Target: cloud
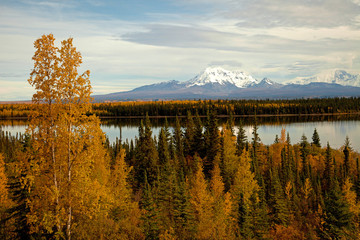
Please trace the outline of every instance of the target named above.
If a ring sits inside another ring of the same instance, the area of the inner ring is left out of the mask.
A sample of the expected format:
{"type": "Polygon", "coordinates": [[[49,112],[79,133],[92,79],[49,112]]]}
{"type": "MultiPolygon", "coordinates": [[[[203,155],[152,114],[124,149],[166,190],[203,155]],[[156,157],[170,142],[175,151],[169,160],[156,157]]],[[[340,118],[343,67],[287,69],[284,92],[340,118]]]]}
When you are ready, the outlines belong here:
{"type": "Polygon", "coordinates": [[[144,44],[159,46],[170,46],[174,47],[195,48],[209,48],[222,49],[226,48],[223,43],[229,42],[232,46],[235,38],[238,40],[242,35],[223,32],[218,31],[201,27],[191,26],[182,26],[159,24],[150,24],[145,27],[149,30],[145,32],[131,33],[120,36],[122,40],[144,44]]]}
{"type": "Polygon", "coordinates": [[[2,80],[0,77],[0,87],[1,85],[0,92],[1,99],[2,101],[21,100],[30,100],[33,93],[33,91],[32,87],[25,82],[2,80]]]}
{"type": "Polygon", "coordinates": [[[233,70],[237,69],[248,72],[258,79],[269,77],[277,81],[283,81],[295,77],[320,72],[325,69],[340,68],[356,71],[360,68],[360,30],[360,9],[359,0],[315,0],[311,1],[279,0],[268,1],[262,0],[206,0],[162,1],[139,1],[134,2],[116,1],[104,2],[99,0],[69,1],[48,0],[44,1],[24,0],[0,3],[0,70],[0,79],[8,90],[2,93],[7,97],[17,94],[22,91],[15,91],[16,82],[22,82],[24,87],[32,67],[33,41],[43,34],[53,33],[59,45],[61,39],[73,37],[75,46],[82,54],[84,62],[80,71],[90,69],[94,91],[100,93],[127,90],[146,84],[175,79],[182,81],[188,80],[207,66],[219,65],[233,70]]]}
{"type": "Polygon", "coordinates": [[[270,1],[264,0],[246,0],[236,1],[226,0],[228,1],[216,0],[207,1],[201,0],[194,0],[190,1],[181,1],[188,6],[200,5],[212,10],[216,9],[215,13],[208,13],[208,17],[218,17],[238,20],[237,26],[243,28],[262,28],[285,27],[312,27],[316,28],[323,27],[329,27],[348,26],[357,27],[352,22],[360,13],[360,7],[359,0],[304,0],[274,0],[270,1]]]}
{"type": "Polygon", "coordinates": [[[222,61],[213,61],[208,64],[208,66],[224,66],[233,68],[237,68],[237,69],[241,67],[242,65],[242,63],[234,60],[226,60],[222,61]]]}

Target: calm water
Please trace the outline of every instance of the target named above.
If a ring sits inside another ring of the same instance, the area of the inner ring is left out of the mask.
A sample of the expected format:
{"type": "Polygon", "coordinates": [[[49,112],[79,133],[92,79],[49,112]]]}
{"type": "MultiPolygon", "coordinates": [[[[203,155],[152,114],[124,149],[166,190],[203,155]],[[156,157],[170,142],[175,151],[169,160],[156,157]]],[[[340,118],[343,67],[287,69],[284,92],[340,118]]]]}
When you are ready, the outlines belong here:
{"type": "MultiPolygon", "coordinates": [[[[348,136],[354,150],[360,151],[360,117],[356,116],[344,119],[344,117],[325,117],[305,117],[301,118],[297,117],[274,117],[258,118],[259,134],[261,141],[265,144],[270,144],[274,142],[276,134],[280,136],[282,127],[289,132],[292,144],[300,142],[301,137],[304,133],[310,142],[315,127],[320,135],[321,143],[324,147],[328,141],[332,148],[340,148],[344,143],[346,136],[348,136]]],[[[120,134],[123,141],[133,139],[138,135],[138,129],[141,119],[107,119],[102,121],[101,127],[108,137],[110,141],[114,141],[116,138],[120,138],[120,134]]],[[[11,132],[11,134],[21,133],[25,132],[26,125],[26,121],[10,121],[0,120],[0,125],[2,130],[11,132]]],[[[249,139],[251,139],[254,118],[241,118],[244,124],[244,128],[249,139]]],[[[164,119],[151,119],[153,134],[157,136],[161,128],[164,124],[164,119]]],[[[171,130],[175,121],[173,118],[169,118],[168,120],[171,130]]],[[[226,119],[220,117],[219,124],[225,123],[226,119]]],[[[239,123],[239,118],[235,118],[235,123],[239,123]]]]}

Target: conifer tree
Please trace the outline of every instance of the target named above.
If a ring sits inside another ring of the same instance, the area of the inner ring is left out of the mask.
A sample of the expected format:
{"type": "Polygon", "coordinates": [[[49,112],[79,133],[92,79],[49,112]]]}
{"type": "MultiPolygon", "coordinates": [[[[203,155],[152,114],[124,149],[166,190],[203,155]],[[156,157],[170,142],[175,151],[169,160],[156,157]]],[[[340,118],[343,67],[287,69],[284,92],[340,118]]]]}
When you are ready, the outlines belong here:
{"type": "Polygon", "coordinates": [[[159,213],[161,230],[164,231],[172,229],[176,229],[175,218],[175,203],[177,187],[177,181],[176,166],[174,166],[173,162],[169,160],[160,168],[159,175],[156,186],[157,187],[156,192],[156,199],[158,207],[159,213]]]}
{"type": "Polygon", "coordinates": [[[348,136],[347,136],[345,140],[344,149],[343,151],[344,155],[344,176],[345,178],[349,176],[350,166],[350,150],[351,152],[350,142],[348,136]]]}
{"type": "Polygon", "coordinates": [[[205,127],[204,140],[205,142],[206,156],[204,159],[204,172],[206,177],[208,178],[210,177],[210,173],[213,168],[214,160],[217,154],[219,153],[220,149],[220,135],[218,127],[217,119],[215,110],[212,110],[212,111],[208,113],[208,117],[206,126],[205,127]]]}
{"type": "Polygon", "coordinates": [[[213,230],[214,222],[213,207],[214,199],[210,193],[207,181],[205,180],[205,176],[203,172],[202,160],[198,158],[197,162],[198,164],[197,169],[192,179],[189,191],[191,197],[190,200],[191,205],[194,212],[194,222],[196,230],[196,234],[195,235],[197,239],[210,239],[216,237],[213,230]]]}
{"type": "Polygon", "coordinates": [[[128,182],[129,174],[133,167],[128,167],[125,161],[125,150],[120,148],[120,151],[116,158],[113,169],[111,173],[110,184],[113,199],[112,200],[112,206],[110,214],[112,219],[115,220],[114,229],[108,229],[108,232],[117,230],[118,231],[112,234],[122,239],[142,239],[142,232],[140,228],[140,219],[141,213],[137,202],[133,201],[132,196],[132,190],[128,182]]]}
{"type": "Polygon", "coordinates": [[[307,158],[309,154],[309,144],[305,135],[303,134],[301,138],[300,147],[300,154],[302,162],[302,176],[303,180],[304,180],[309,177],[310,177],[310,172],[307,158]]]}
{"type": "Polygon", "coordinates": [[[245,149],[238,162],[238,166],[236,168],[236,172],[234,177],[233,184],[231,187],[231,191],[233,196],[238,196],[242,195],[243,199],[247,205],[250,198],[254,191],[257,191],[259,187],[255,178],[255,174],[251,171],[251,163],[250,165],[251,160],[249,156],[249,154],[245,149]]]}
{"type": "Polygon", "coordinates": [[[234,208],[233,210],[240,228],[241,233],[244,238],[248,238],[254,236],[252,224],[256,221],[259,212],[254,212],[258,207],[259,201],[257,193],[259,189],[259,185],[255,179],[255,174],[251,170],[251,160],[247,151],[244,148],[243,153],[240,157],[234,178],[233,183],[230,190],[232,197],[233,195],[234,208]]]}
{"type": "Polygon", "coordinates": [[[354,184],[351,181],[349,177],[347,178],[346,178],[342,187],[342,193],[343,191],[344,198],[348,205],[349,206],[349,210],[354,216],[358,216],[360,213],[360,206],[358,200],[357,202],[357,197],[356,193],[353,189],[354,184]]]}
{"type": "Polygon", "coordinates": [[[164,128],[165,135],[166,137],[166,141],[169,143],[171,140],[171,134],[169,129],[169,125],[168,122],[167,117],[165,117],[164,128]]]}
{"type": "Polygon", "coordinates": [[[169,162],[170,158],[170,153],[168,147],[169,147],[169,143],[167,141],[166,133],[164,129],[162,128],[161,128],[159,136],[158,146],[159,164],[162,166],[169,162]]]}
{"type": "Polygon", "coordinates": [[[197,143],[194,141],[195,135],[195,125],[190,111],[188,111],[186,120],[184,136],[184,155],[187,156],[193,156],[196,151],[197,147],[197,143]]]}
{"type": "Polygon", "coordinates": [[[247,136],[246,136],[242,121],[240,120],[238,133],[237,136],[237,146],[236,144],[237,150],[237,154],[239,157],[242,153],[245,147],[247,140],[247,136]]]}
{"type": "Polygon", "coordinates": [[[221,168],[222,168],[225,187],[226,190],[229,190],[230,186],[231,186],[237,170],[237,168],[239,164],[239,157],[236,153],[238,149],[236,148],[235,141],[235,136],[233,136],[231,132],[228,128],[224,127],[223,130],[223,135],[222,154],[223,152],[222,161],[221,168]]]}
{"type": "Polygon", "coordinates": [[[281,185],[279,179],[276,168],[272,171],[270,171],[271,182],[270,191],[270,206],[271,210],[270,214],[272,219],[272,222],[275,224],[287,226],[289,222],[290,213],[288,207],[287,203],[285,199],[284,193],[281,185]]]}
{"type": "Polygon", "coordinates": [[[334,176],[334,168],[332,160],[331,148],[329,142],[327,144],[325,159],[325,166],[323,180],[324,178],[324,184],[323,188],[325,191],[330,189],[332,185],[332,183],[334,176]]]}
{"type": "Polygon", "coordinates": [[[144,182],[143,195],[140,203],[141,207],[145,212],[142,217],[143,222],[142,225],[143,231],[145,235],[145,239],[159,239],[160,232],[159,213],[157,206],[156,201],[153,195],[153,191],[151,186],[150,185],[147,180],[147,175],[145,171],[144,182]]]}
{"type": "Polygon", "coordinates": [[[225,190],[221,175],[220,174],[220,167],[216,161],[212,173],[211,182],[210,180],[211,191],[214,201],[213,205],[214,217],[214,239],[233,239],[235,236],[234,231],[234,223],[232,219],[231,215],[233,204],[231,198],[230,192],[225,193],[224,190],[225,190]]]}
{"type": "Polygon", "coordinates": [[[144,179],[145,171],[147,175],[147,180],[150,185],[155,181],[157,175],[158,159],[158,154],[152,134],[149,118],[147,114],[145,120],[145,125],[141,124],[139,130],[139,138],[136,151],[136,159],[135,170],[139,186],[145,182],[144,179]]]}
{"type": "Polygon", "coordinates": [[[194,230],[195,232],[194,223],[194,213],[190,201],[189,189],[187,187],[184,177],[183,172],[180,172],[176,182],[174,196],[174,207],[173,209],[174,213],[175,231],[177,236],[181,239],[190,239],[194,238],[194,230]]]}
{"type": "Polygon", "coordinates": [[[320,142],[320,138],[316,128],[315,128],[313,133],[312,140],[312,145],[313,145],[320,148],[321,146],[320,142]]]}
{"type": "Polygon", "coordinates": [[[175,146],[175,156],[177,160],[180,165],[180,167],[184,169],[185,167],[184,147],[183,138],[183,134],[178,116],[176,116],[176,120],[173,138],[173,142],[175,146]]]}
{"type": "Polygon", "coordinates": [[[349,206],[342,196],[338,181],[335,178],[333,186],[330,190],[325,198],[325,213],[323,227],[324,229],[322,233],[322,237],[328,239],[335,239],[348,238],[347,232],[351,227],[351,221],[352,215],[349,210],[349,206]]]}
{"type": "Polygon", "coordinates": [[[274,144],[279,143],[279,139],[277,134],[275,137],[274,144]]]}
{"type": "Polygon", "coordinates": [[[261,139],[260,138],[258,134],[258,129],[256,115],[255,118],[252,134],[253,134],[252,141],[252,150],[251,154],[252,160],[252,171],[258,174],[258,166],[259,168],[258,159],[258,152],[260,144],[261,139]]]}
{"type": "Polygon", "coordinates": [[[204,144],[203,129],[203,125],[200,118],[198,114],[198,112],[196,112],[196,114],[194,122],[195,127],[194,134],[194,144],[196,145],[196,149],[195,151],[200,157],[204,157],[204,144]]]}

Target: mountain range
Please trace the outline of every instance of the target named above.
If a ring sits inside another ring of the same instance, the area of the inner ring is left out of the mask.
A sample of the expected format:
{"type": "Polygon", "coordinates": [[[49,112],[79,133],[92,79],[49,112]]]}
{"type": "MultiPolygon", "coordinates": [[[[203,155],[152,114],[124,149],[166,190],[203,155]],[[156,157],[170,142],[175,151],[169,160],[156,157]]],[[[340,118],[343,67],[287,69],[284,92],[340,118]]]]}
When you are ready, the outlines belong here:
{"type": "Polygon", "coordinates": [[[244,72],[240,71],[232,71],[226,70],[220,67],[209,67],[193,78],[184,82],[175,81],[175,80],[148,85],[142,86],[126,92],[119,92],[103,95],[94,95],[95,101],[120,101],[131,100],[190,99],[269,99],[310,98],[339,97],[349,97],[360,96],[360,74],[354,75],[348,73],[342,70],[338,70],[328,73],[306,78],[299,78],[289,81],[284,84],[278,83],[267,78],[259,80],[244,72]]]}

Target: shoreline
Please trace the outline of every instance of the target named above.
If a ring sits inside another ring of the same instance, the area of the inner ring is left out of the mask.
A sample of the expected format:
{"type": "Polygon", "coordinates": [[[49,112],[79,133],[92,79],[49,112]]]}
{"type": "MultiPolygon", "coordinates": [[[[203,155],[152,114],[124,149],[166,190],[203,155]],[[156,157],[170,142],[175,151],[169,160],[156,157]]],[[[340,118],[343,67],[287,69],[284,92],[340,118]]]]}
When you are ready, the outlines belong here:
{"type": "MultiPolygon", "coordinates": [[[[352,115],[356,115],[360,116],[360,112],[356,112],[352,113],[322,113],[300,114],[267,114],[245,115],[232,115],[232,117],[238,117],[236,118],[242,117],[246,118],[247,117],[253,117],[251,118],[258,117],[264,118],[267,117],[305,117],[312,116],[316,117],[327,116],[341,116],[352,115]]],[[[101,119],[140,119],[145,117],[145,115],[141,115],[143,116],[97,116],[101,119]]],[[[172,115],[162,116],[158,115],[160,116],[149,116],[150,119],[172,118],[174,118],[178,117],[181,118],[185,118],[186,116],[187,115],[182,115],[174,116],[172,115]]],[[[0,117],[0,120],[28,120],[28,117],[6,117],[4,118],[0,117]]],[[[230,117],[230,115],[217,115],[218,118],[226,118],[230,117]]],[[[206,115],[199,115],[200,119],[206,117],[206,115]]]]}

